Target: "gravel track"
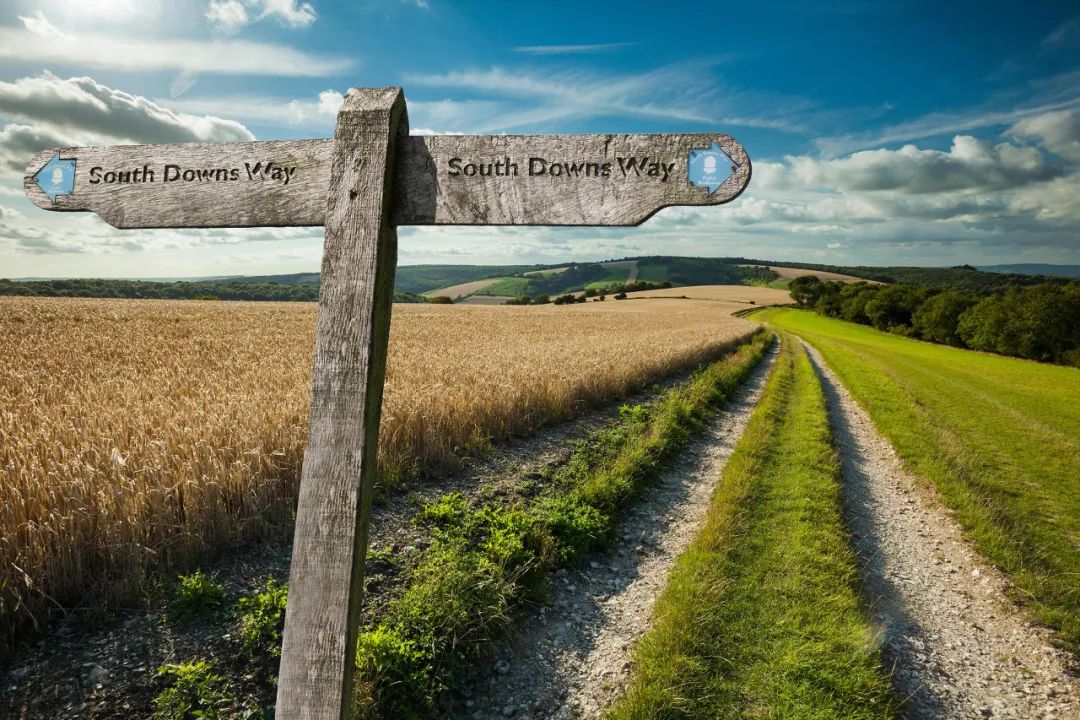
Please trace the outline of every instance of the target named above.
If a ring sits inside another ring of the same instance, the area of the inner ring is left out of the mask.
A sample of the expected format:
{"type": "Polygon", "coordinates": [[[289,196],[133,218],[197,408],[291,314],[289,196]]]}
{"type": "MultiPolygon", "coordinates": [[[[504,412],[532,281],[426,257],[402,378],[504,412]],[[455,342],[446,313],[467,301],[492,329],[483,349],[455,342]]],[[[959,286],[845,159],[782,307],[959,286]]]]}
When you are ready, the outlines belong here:
{"type": "Polygon", "coordinates": [[[924,482],[905,470],[894,451],[815,349],[804,343],[822,383],[841,456],[847,521],[859,556],[864,591],[887,663],[893,667],[894,686],[906,703],[904,719],[988,718],[1080,718],[1080,683],[1070,671],[1071,655],[1051,645],[1051,631],[1031,623],[1005,594],[1009,581],[966,543],[960,527],[924,482]]]}
{"type": "Polygon", "coordinates": [[[588,566],[571,572],[561,571],[556,579],[553,606],[538,608],[518,626],[524,628],[520,637],[492,666],[479,674],[461,717],[478,719],[504,717],[565,719],[597,716],[618,694],[627,679],[631,646],[648,628],[653,605],[666,583],[667,575],[676,557],[687,548],[700,527],[715,485],[759,398],[780,346],[775,342],[768,354],[695,443],[667,468],[620,525],[622,540],[613,550],[594,558],[588,566]]]}

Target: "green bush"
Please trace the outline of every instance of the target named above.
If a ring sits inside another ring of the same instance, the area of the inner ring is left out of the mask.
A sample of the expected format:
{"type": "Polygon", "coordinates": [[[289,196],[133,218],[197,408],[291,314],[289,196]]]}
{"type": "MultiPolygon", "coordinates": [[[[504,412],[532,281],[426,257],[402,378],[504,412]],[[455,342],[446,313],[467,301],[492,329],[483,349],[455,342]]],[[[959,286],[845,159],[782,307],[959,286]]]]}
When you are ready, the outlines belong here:
{"type": "Polygon", "coordinates": [[[170,615],[181,623],[185,623],[197,616],[207,620],[213,617],[223,608],[225,594],[224,588],[211,576],[199,570],[187,575],[179,576],[175,595],[170,604],[170,615]]]}
{"type": "Polygon", "coordinates": [[[424,504],[412,519],[415,524],[430,524],[441,528],[460,527],[464,521],[469,508],[469,501],[461,492],[454,492],[443,495],[436,500],[424,504]]]}
{"type": "Polygon", "coordinates": [[[238,602],[239,622],[239,634],[244,650],[253,656],[280,658],[283,626],[288,592],[288,583],[279,583],[272,577],[253,595],[241,598],[238,602]]]}
{"type": "Polygon", "coordinates": [[[557,566],[571,565],[588,552],[600,546],[608,539],[612,526],[611,518],[593,507],[568,497],[548,497],[541,500],[537,507],[536,512],[547,532],[544,536],[548,541],[544,554],[550,565],[557,566]]]}
{"type": "Polygon", "coordinates": [[[184,663],[163,665],[158,671],[158,676],[166,679],[170,686],[153,699],[153,717],[157,720],[225,720],[229,715],[226,711],[236,698],[228,691],[222,678],[214,672],[212,663],[206,659],[184,663]]]}

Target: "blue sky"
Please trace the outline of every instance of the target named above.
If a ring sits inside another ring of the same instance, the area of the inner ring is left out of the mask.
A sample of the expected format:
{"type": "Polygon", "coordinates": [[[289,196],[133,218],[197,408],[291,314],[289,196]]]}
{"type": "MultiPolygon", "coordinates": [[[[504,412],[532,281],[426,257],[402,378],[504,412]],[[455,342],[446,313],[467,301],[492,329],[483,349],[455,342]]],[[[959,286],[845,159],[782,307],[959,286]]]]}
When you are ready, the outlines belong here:
{"type": "Polygon", "coordinates": [[[405,0],[334,2],[327,0],[14,0],[0,9],[0,277],[41,276],[162,277],[299,272],[319,268],[320,229],[115,231],[89,215],[44,213],[22,198],[21,175],[30,156],[41,147],[60,145],[330,137],[341,94],[350,86],[403,85],[412,128],[417,133],[725,132],[739,138],[754,160],[755,176],[746,194],[727,207],[667,209],[639,228],[403,228],[399,231],[401,263],[509,263],[599,259],[640,254],[734,255],[847,264],[1080,263],[1080,12],[1074,2],[995,2],[679,3],[506,3],[405,0]]]}

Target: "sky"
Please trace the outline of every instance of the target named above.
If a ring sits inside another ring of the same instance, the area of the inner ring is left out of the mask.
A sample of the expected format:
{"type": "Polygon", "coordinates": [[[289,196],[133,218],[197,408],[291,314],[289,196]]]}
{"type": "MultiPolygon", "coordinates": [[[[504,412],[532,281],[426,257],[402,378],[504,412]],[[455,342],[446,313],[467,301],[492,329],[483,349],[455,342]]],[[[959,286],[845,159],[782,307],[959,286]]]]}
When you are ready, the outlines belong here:
{"type": "Polygon", "coordinates": [[[411,132],[486,134],[644,132],[723,132],[738,138],[754,162],[750,188],[732,204],[703,208],[668,208],[637,228],[401,227],[399,233],[399,263],[508,264],[598,260],[648,254],[745,257],[852,265],[978,265],[1027,262],[1080,264],[1080,6],[1071,2],[931,2],[871,1],[716,3],[669,2],[452,2],[445,0],[7,0],[0,9],[0,277],[195,277],[316,271],[321,263],[321,228],[114,230],[90,213],[45,213],[23,196],[22,175],[31,156],[44,147],[136,143],[201,142],[332,137],[336,111],[347,88],[399,85],[405,89],[411,132]]]}

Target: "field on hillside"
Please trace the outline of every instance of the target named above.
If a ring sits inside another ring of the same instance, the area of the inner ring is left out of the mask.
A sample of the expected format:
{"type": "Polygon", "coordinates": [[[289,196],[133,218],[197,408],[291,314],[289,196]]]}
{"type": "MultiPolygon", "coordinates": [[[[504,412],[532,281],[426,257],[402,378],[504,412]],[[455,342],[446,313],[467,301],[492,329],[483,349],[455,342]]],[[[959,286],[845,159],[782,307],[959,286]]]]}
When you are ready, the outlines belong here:
{"type": "Polygon", "coordinates": [[[731,285],[706,285],[702,286],[678,287],[660,290],[645,290],[628,293],[628,298],[638,299],[673,298],[722,303],[724,307],[731,307],[732,312],[755,305],[761,306],[790,304],[792,300],[790,294],[785,290],[753,286],[731,285]]]}
{"type": "Polygon", "coordinates": [[[474,294],[499,281],[499,278],[489,278],[460,284],[434,290],[427,291],[421,294],[426,297],[430,297],[441,296],[453,299],[462,296],[466,296],[474,294]]]}
{"type": "Polygon", "coordinates": [[[1080,496],[1080,370],[924,343],[804,311],[772,308],[751,317],[799,334],[815,346],[914,472],[929,479],[983,553],[1015,581],[1015,597],[1030,608],[1035,618],[1060,631],[1062,641],[1076,650],[1080,645],[1080,496]]]}
{"type": "MultiPolygon", "coordinates": [[[[0,592],[0,640],[52,603],[120,600],[140,585],[149,567],[184,567],[216,549],[278,531],[290,521],[304,444],[316,307],[312,304],[171,302],[4,298],[0,300],[0,592]]],[[[571,307],[478,307],[398,305],[394,308],[380,450],[383,483],[446,466],[495,440],[577,412],[586,406],[712,357],[756,329],[753,323],[729,316],[741,304],[668,300],[594,303],[571,307]]]]}

